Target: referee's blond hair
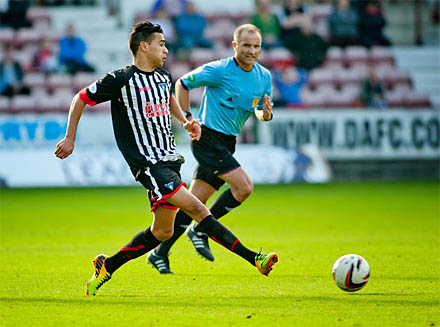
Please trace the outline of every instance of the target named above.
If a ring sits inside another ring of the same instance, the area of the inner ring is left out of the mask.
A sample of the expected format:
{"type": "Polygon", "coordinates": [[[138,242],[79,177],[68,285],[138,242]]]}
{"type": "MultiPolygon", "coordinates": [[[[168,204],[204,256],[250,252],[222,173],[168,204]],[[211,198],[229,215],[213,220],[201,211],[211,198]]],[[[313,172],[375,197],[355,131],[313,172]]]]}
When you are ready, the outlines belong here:
{"type": "Polygon", "coordinates": [[[252,24],[243,24],[241,25],[235,29],[234,34],[234,41],[237,42],[238,42],[240,37],[243,33],[247,33],[254,34],[254,33],[259,34],[260,37],[263,37],[259,28],[252,24]]]}

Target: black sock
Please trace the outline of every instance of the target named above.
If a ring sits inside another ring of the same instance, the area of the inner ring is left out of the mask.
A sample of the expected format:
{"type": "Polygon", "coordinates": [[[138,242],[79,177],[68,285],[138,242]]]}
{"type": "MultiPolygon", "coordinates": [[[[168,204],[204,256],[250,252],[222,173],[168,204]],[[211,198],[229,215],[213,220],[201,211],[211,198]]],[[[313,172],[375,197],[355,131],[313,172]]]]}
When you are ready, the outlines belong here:
{"type": "Polygon", "coordinates": [[[143,255],[160,244],[160,241],[155,238],[151,231],[150,227],[145,230],[140,232],[134,236],[132,240],[115,254],[107,259],[105,263],[106,270],[111,274],[124,264],[129,261],[143,255]]]}
{"type": "Polygon", "coordinates": [[[235,235],[219,222],[211,215],[201,221],[198,226],[200,231],[205,233],[211,237],[215,241],[223,246],[232,252],[233,252],[240,256],[255,266],[255,256],[257,253],[250,250],[243,245],[235,235]]]}
{"type": "MultiPolygon", "coordinates": [[[[232,209],[237,207],[242,204],[241,203],[235,199],[231,191],[231,189],[228,189],[222,193],[215,201],[212,205],[210,209],[210,211],[214,217],[215,219],[219,219],[223,216],[227,214],[232,209]]],[[[197,227],[197,223],[194,229],[199,232],[200,231],[197,227]]]]}
{"type": "Polygon", "coordinates": [[[211,205],[210,211],[215,218],[218,219],[225,215],[226,214],[234,208],[238,207],[242,203],[235,199],[231,191],[231,189],[228,189],[222,193],[215,201],[212,206],[211,205]]]}
{"type": "Polygon", "coordinates": [[[162,256],[167,256],[170,249],[177,240],[184,232],[189,224],[190,224],[193,219],[180,209],[176,215],[174,226],[174,230],[173,234],[171,238],[163,242],[156,247],[155,251],[157,255],[162,256]]]}

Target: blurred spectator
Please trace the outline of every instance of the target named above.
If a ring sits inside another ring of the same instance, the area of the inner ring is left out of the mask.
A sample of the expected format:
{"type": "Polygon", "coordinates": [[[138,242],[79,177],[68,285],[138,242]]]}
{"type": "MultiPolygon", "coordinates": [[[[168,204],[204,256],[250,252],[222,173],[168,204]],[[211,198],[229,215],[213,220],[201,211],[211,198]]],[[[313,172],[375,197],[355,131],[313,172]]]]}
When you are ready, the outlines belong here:
{"type": "Polygon", "coordinates": [[[302,88],[306,83],[308,79],[308,73],[303,69],[292,66],[292,67],[282,70],[273,70],[274,81],[276,86],[279,91],[281,98],[280,105],[291,105],[298,106],[302,105],[302,101],[300,97],[300,92],[302,88]]]}
{"type": "Polygon", "coordinates": [[[369,66],[368,78],[362,82],[360,98],[364,106],[373,107],[382,109],[388,107],[384,96],[384,88],[380,80],[378,78],[374,66],[369,66]]]}
{"type": "Polygon", "coordinates": [[[337,3],[329,17],[329,26],[331,39],[330,42],[333,45],[343,47],[351,45],[357,45],[360,43],[359,38],[359,18],[358,14],[354,9],[350,7],[350,3],[349,0],[338,0],[337,3]]]}
{"type": "Polygon", "coordinates": [[[7,96],[11,97],[18,94],[30,94],[30,89],[23,82],[23,71],[19,63],[15,60],[14,55],[14,49],[11,47],[7,47],[5,51],[3,60],[0,63],[0,93],[7,96]]]}
{"type": "Polygon", "coordinates": [[[277,15],[274,14],[272,10],[272,0],[256,0],[256,12],[252,15],[251,19],[251,23],[260,29],[263,38],[262,47],[266,49],[269,49],[273,47],[281,47],[282,45],[280,38],[281,27],[277,15]]]}
{"type": "Polygon", "coordinates": [[[302,0],[284,0],[281,10],[278,13],[278,17],[281,24],[282,31],[296,28],[300,28],[302,24],[304,16],[307,14],[307,8],[302,4],[302,0]]]}
{"type": "Polygon", "coordinates": [[[30,27],[32,26],[31,22],[27,18],[27,12],[31,4],[31,0],[9,0],[9,2],[3,5],[2,10],[6,10],[2,12],[0,26],[8,26],[17,29],[25,27],[30,27]]]}
{"type": "Polygon", "coordinates": [[[151,12],[153,16],[157,16],[158,11],[164,7],[174,21],[177,16],[183,15],[186,12],[188,0],[156,0],[156,1],[153,5],[151,12]]]}
{"type": "Polygon", "coordinates": [[[59,64],[55,53],[54,46],[51,40],[43,38],[40,42],[39,48],[36,53],[33,60],[33,69],[40,72],[47,73],[57,72],[59,69],[59,64]]]}
{"type": "Polygon", "coordinates": [[[305,15],[301,29],[294,29],[290,30],[288,37],[284,43],[285,46],[295,55],[297,66],[304,69],[309,70],[319,67],[324,61],[328,47],[328,43],[324,40],[318,34],[313,31],[313,23],[311,17],[305,15]]]}
{"type": "Polygon", "coordinates": [[[158,10],[156,14],[151,20],[151,22],[155,24],[159,24],[162,28],[166,41],[166,45],[168,49],[173,53],[176,49],[176,36],[174,24],[165,6],[163,6],[158,10]]]}
{"type": "Polygon", "coordinates": [[[195,6],[193,2],[187,2],[186,12],[184,14],[177,16],[176,21],[176,30],[179,42],[179,52],[184,52],[184,55],[188,55],[193,47],[213,48],[213,44],[210,40],[205,39],[203,35],[207,24],[205,18],[201,15],[196,12],[195,6]]]}
{"type": "Polygon", "coordinates": [[[59,56],[60,64],[63,65],[66,71],[71,74],[74,74],[79,71],[92,72],[96,70],[87,63],[85,59],[86,45],[83,39],[75,35],[75,30],[73,24],[68,24],[66,30],[66,36],[60,39],[59,44],[60,53],[59,56]]]}
{"type": "Polygon", "coordinates": [[[383,31],[386,25],[386,21],[381,11],[381,7],[379,1],[369,1],[365,6],[361,15],[360,20],[360,37],[362,44],[369,48],[374,45],[385,46],[391,45],[391,42],[384,36],[383,31]]]}

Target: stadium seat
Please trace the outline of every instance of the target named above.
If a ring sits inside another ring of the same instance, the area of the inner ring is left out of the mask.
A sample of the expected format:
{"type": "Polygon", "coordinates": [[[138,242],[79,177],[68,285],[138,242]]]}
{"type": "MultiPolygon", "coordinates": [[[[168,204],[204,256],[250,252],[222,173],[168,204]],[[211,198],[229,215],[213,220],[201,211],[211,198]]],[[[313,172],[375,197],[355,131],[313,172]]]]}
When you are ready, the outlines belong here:
{"type": "Polygon", "coordinates": [[[31,113],[36,111],[36,99],[34,96],[30,95],[15,95],[11,100],[10,105],[10,109],[12,113],[31,113]]]}
{"type": "Polygon", "coordinates": [[[0,29],[0,45],[5,46],[5,45],[13,43],[15,33],[13,29],[8,27],[3,27],[1,28],[0,29]]]}
{"type": "Polygon", "coordinates": [[[366,79],[368,75],[368,69],[366,65],[360,64],[354,64],[353,66],[347,69],[343,69],[338,71],[335,77],[335,80],[338,85],[342,87],[345,85],[350,84],[360,84],[362,80],[366,79]]]}
{"type": "Polygon", "coordinates": [[[72,86],[72,79],[70,75],[58,74],[53,74],[48,77],[47,81],[48,87],[50,90],[54,90],[58,88],[71,88],[72,86]]]}
{"type": "Polygon", "coordinates": [[[55,97],[46,93],[47,94],[40,94],[39,96],[35,96],[36,100],[35,102],[36,106],[35,111],[39,113],[46,113],[55,112],[59,111],[59,102],[58,98],[55,97]]]}
{"type": "Polygon", "coordinates": [[[327,20],[332,11],[332,5],[330,4],[316,4],[310,7],[310,14],[314,20],[315,21],[319,19],[322,19],[327,20]]]}
{"type": "Polygon", "coordinates": [[[176,81],[185,74],[191,71],[191,66],[188,62],[182,61],[177,61],[170,65],[169,65],[168,69],[172,77],[173,81],[176,81]]]}
{"type": "Polygon", "coordinates": [[[378,64],[388,64],[392,66],[396,65],[395,64],[394,56],[392,50],[388,47],[384,47],[374,46],[370,49],[369,56],[369,61],[377,65],[378,64]]]}
{"type": "Polygon", "coordinates": [[[313,70],[312,70],[309,75],[308,85],[309,85],[313,88],[323,84],[332,84],[334,81],[334,77],[333,72],[331,69],[323,68],[318,68],[313,70]]]}
{"type": "Polygon", "coordinates": [[[206,63],[214,60],[219,59],[218,55],[214,49],[198,48],[193,48],[191,53],[190,62],[193,67],[197,67],[206,63]]]}
{"type": "Polygon", "coordinates": [[[14,57],[20,64],[24,72],[28,72],[32,71],[32,64],[34,56],[34,52],[32,51],[30,47],[27,47],[23,49],[14,53],[14,57]]]}
{"type": "Polygon", "coordinates": [[[24,74],[24,79],[23,77],[24,84],[30,87],[31,89],[36,88],[45,88],[46,86],[46,78],[44,74],[42,73],[26,73],[28,74],[24,74]]]}
{"type": "Polygon", "coordinates": [[[79,72],[72,77],[72,86],[74,91],[76,92],[88,86],[94,82],[99,78],[96,73],[79,72]]]}
{"type": "Polygon", "coordinates": [[[323,107],[325,104],[325,95],[322,93],[315,91],[308,87],[305,87],[301,89],[300,94],[301,99],[304,105],[304,106],[313,107],[323,107]]]}
{"type": "Polygon", "coordinates": [[[343,57],[344,57],[344,62],[349,66],[355,63],[361,62],[366,63],[368,62],[369,56],[368,50],[364,47],[358,46],[350,46],[345,49],[343,57]]]}
{"type": "Polygon", "coordinates": [[[324,66],[335,64],[342,65],[344,64],[344,54],[342,49],[338,47],[330,47],[327,52],[327,54],[325,60],[324,66]]]}
{"type": "Polygon", "coordinates": [[[425,94],[421,94],[414,91],[411,91],[405,95],[404,101],[404,105],[405,107],[414,108],[424,108],[431,107],[431,102],[429,96],[425,94]]]}
{"type": "Polygon", "coordinates": [[[380,80],[384,80],[386,76],[396,69],[388,62],[379,62],[374,65],[375,67],[376,73],[378,77],[380,80]]]}
{"type": "Polygon", "coordinates": [[[49,12],[47,8],[43,7],[30,7],[27,11],[27,18],[34,24],[42,21],[48,23],[49,25],[51,21],[51,17],[49,12]]]}
{"type": "Polygon", "coordinates": [[[15,45],[19,47],[25,44],[34,43],[32,44],[37,44],[43,36],[42,31],[31,28],[22,28],[17,31],[14,41],[15,45]]]}
{"type": "Polygon", "coordinates": [[[282,69],[284,68],[293,66],[295,63],[295,58],[292,53],[288,50],[284,48],[274,48],[266,52],[265,55],[264,53],[266,59],[263,61],[267,63],[267,66],[276,69],[282,69]]]}
{"type": "Polygon", "coordinates": [[[398,84],[402,84],[406,83],[410,87],[412,87],[412,80],[410,74],[407,72],[402,71],[392,70],[385,75],[383,80],[386,88],[389,89],[394,87],[394,85],[398,84]]]}
{"type": "Polygon", "coordinates": [[[10,101],[9,97],[1,96],[0,97],[0,113],[9,113],[10,111],[10,101]]]}
{"type": "Polygon", "coordinates": [[[74,94],[70,88],[59,88],[54,91],[51,98],[55,101],[57,108],[58,111],[64,112],[68,112],[73,98],[74,94]]]}
{"type": "Polygon", "coordinates": [[[229,19],[221,19],[212,24],[208,24],[207,28],[205,30],[204,36],[208,39],[214,42],[220,42],[226,46],[230,45],[232,41],[233,37],[233,33],[236,27],[233,22],[229,19]]]}

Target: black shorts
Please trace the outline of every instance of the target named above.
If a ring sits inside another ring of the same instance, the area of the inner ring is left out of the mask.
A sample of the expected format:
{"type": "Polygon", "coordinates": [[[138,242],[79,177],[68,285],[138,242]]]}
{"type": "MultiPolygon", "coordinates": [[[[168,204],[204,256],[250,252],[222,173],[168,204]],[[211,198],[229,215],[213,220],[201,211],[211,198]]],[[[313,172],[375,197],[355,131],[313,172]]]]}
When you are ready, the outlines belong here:
{"type": "Polygon", "coordinates": [[[148,191],[150,201],[151,211],[155,211],[159,205],[160,206],[169,209],[177,210],[178,208],[165,200],[176,193],[182,186],[186,187],[186,183],[182,182],[180,172],[180,168],[182,164],[182,160],[177,160],[175,161],[160,161],[151,167],[135,171],[132,167],[132,171],[136,178],[148,191]]]}
{"type": "Polygon", "coordinates": [[[218,190],[225,182],[217,176],[227,173],[241,166],[233,156],[235,151],[236,141],[236,137],[231,135],[227,135],[202,126],[202,134],[200,140],[191,142],[191,146],[194,156],[198,163],[193,176],[194,179],[200,179],[206,182],[218,190]]]}

